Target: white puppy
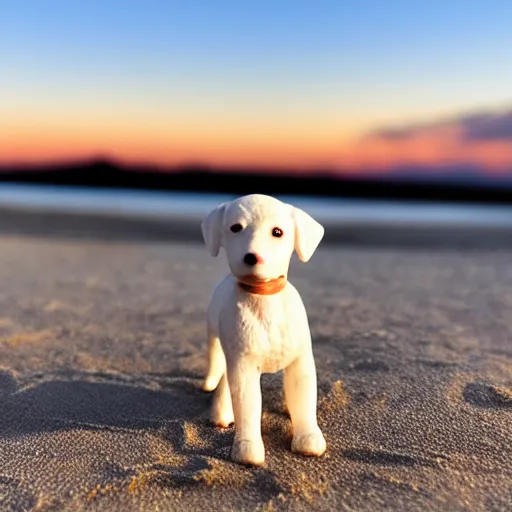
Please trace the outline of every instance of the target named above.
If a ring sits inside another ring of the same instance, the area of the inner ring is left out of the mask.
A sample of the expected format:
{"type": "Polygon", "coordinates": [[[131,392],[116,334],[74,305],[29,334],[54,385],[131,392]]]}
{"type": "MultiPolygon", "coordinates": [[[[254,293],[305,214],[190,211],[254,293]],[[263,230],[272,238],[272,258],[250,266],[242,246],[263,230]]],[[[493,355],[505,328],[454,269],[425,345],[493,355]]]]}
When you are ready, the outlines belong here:
{"type": "Polygon", "coordinates": [[[264,463],[265,453],[261,433],[262,402],[260,380],[261,373],[273,373],[284,369],[284,388],[286,404],[291,418],[293,430],[292,451],[317,456],[324,454],[326,443],[316,419],[317,393],[316,372],[306,311],[300,296],[295,287],[287,281],[290,259],[294,250],[301,261],[308,262],[324,235],[324,228],[304,211],[265,195],[254,194],[221,204],[204,219],[201,226],[206,246],[213,257],[217,256],[221,247],[225,249],[231,273],[216,286],[207,311],[207,328],[209,343],[209,370],[203,385],[205,392],[216,389],[212,410],[212,422],[225,428],[235,421],[235,437],[231,453],[232,460],[242,463],[260,465],[264,463]]]}

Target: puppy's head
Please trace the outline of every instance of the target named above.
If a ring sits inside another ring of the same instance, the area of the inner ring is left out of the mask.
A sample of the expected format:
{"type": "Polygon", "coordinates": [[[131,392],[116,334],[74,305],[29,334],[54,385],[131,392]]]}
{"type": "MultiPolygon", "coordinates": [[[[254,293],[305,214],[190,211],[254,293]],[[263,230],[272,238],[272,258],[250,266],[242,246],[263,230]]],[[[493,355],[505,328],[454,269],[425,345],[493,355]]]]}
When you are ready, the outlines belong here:
{"type": "Polygon", "coordinates": [[[253,194],[222,204],[209,213],[200,226],[207,247],[212,256],[217,256],[221,246],[225,250],[231,272],[241,280],[252,280],[264,281],[287,275],[291,256],[295,249],[300,260],[305,262],[310,259],[324,235],[324,228],[304,211],[266,195],[253,194]]]}

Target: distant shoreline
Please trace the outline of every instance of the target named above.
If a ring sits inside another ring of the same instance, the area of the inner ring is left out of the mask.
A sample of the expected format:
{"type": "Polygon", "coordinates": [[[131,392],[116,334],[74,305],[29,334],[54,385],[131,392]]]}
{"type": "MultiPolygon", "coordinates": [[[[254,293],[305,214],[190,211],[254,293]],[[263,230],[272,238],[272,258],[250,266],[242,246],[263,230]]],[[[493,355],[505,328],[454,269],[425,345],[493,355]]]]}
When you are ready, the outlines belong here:
{"type": "Polygon", "coordinates": [[[340,198],[410,201],[425,201],[512,204],[512,178],[491,179],[458,170],[430,175],[414,172],[382,176],[368,175],[363,178],[319,170],[307,174],[282,170],[260,169],[211,169],[205,166],[188,166],[165,169],[148,166],[124,166],[105,160],[98,160],[66,164],[39,166],[24,166],[0,167],[0,183],[16,183],[103,188],[115,188],[185,192],[204,192],[241,195],[254,192],[276,195],[292,195],[340,198]]]}

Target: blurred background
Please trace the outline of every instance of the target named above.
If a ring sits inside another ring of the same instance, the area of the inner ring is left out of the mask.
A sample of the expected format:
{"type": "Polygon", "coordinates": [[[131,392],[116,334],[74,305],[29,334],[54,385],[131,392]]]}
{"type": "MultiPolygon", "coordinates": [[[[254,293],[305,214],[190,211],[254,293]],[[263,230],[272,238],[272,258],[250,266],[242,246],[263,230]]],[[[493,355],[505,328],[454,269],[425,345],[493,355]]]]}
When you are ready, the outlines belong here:
{"type": "MultiPolygon", "coordinates": [[[[370,238],[386,223],[402,229],[406,225],[484,225],[509,230],[512,224],[512,40],[512,3],[506,0],[485,2],[462,0],[419,2],[365,0],[358,2],[322,1],[241,2],[229,1],[127,1],[3,0],[0,7],[0,216],[4,228],[34,225],[33,213],[52,215],[51,223],[39,219],[35,230],[65,223],[62,214],[125,216],[163,221],[185,218],[194,225],[193,236],[199,236],[197,223],[207,210],[226,198],[255,191],[289,198],[338,228],[337,238],[371,227],[370,238]]],[[[71,231],[79,229],[76,222],[65,226],[71,231]]]]}

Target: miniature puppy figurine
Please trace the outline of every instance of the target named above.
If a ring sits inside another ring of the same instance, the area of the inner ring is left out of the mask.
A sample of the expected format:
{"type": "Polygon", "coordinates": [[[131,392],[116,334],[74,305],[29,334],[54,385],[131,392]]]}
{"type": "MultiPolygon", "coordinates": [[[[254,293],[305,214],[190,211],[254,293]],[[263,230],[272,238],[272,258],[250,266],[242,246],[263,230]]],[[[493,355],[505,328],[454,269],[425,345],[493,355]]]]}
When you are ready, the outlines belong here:
{"type": "Polygon", "coordinates": [[[231,273],[215,287],[207,312],[207,328],[209,347],[209,370],[203,385],[205,391],[215,391],[211,415],[214,424],[225,427],[235,422],[235,437],[231,452],[232,459],[243,464],[262,465],[266,456],[261,434],[262,403],[260,377],[262,373],[273,373],[284,369],[284,394],[293,429],[292,451],[306,455],[321,456],[326,449],[326,443],[316,418],[317,396],[316,371],[306,310],[297,290],[287,279],[290,260],[294,249],[302,262],[308,262],[324,235],[324,228],[308,214],[299,209],[266,195],[252,194],[220,205],[203,220],[201,227],[206,246],[213,257],[218,255],[220,247],[224,247],[231,273]]]}

